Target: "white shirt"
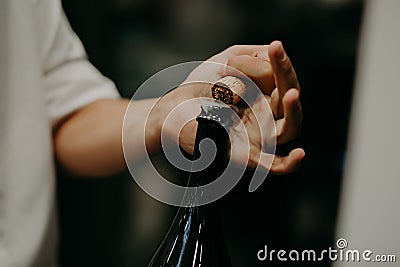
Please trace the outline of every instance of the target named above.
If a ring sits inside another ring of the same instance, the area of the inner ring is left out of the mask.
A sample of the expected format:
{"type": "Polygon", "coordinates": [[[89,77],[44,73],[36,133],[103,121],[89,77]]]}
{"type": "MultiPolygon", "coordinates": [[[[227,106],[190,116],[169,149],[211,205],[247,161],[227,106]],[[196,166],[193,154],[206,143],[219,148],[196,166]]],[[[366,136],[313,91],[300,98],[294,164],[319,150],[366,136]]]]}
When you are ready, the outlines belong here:
{"type": "Polygon", "coordinates": [[[56,218],[54,164],[51,128],[60,118],[89,103],[101,98],[115,98],[119,97],[114,84],[104,77],[87,61],[83,47],[67,22],[59,2],[52,0],[1,0],[0,5],[0,266],[38,266],[43,267],[55,265],[57,228],[56,218]]]}
{"type": "Polygon", "coordinates": [[[346,238],[348,245],[347,249],[360,251],[360,263],[341,261],[335,263],[334,267],[355,266],[399,266],[400,256],[400,215],[399,211],[400,197],[400,173],[399,155],[400,147],[400,125],[399,121],[400,107],[399,67],[400,57],[400,18],[398,14],[400,7],[400,0],[387,0],[383,1],[369,0],[366,4],[359,51],[356,85],[353,100],[346,164],[336,238],[346,238]],[[369,250],[374,254],[365,256],[373,261],[377,255],[396,255],[398,263],[388,262],[379,262],[367,264],[362,258],[363,250],[369,250]]]}

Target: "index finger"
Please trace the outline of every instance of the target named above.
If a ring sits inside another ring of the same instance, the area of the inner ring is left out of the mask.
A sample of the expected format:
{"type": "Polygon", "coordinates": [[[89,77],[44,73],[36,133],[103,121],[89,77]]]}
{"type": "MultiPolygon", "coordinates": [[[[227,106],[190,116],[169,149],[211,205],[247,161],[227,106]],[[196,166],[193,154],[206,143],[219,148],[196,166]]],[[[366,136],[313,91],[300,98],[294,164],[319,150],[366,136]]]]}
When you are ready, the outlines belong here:
{"type": "Polygon", "coordinates": [[[287,90],[294,88],[301,90],[298,82],[296,73],[293,66],[280,41],[275,41],[270,44],[268,49],[268,53],[274,74],[275,74],[276,84],[279,94],[279,98],[283,97],[287,90]]]}

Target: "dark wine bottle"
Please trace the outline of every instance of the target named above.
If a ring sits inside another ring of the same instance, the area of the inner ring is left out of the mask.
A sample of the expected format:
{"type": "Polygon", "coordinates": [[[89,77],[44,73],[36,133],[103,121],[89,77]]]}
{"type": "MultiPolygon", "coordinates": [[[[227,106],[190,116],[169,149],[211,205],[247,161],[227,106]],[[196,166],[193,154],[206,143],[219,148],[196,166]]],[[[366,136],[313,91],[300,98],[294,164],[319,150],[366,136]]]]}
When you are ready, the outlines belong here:
{"type": "MultiPolygon", "coordinates": [[[[159,246],[148,265],[150,267],[226,267],[231,266],[229,258],[224,241],[220,218],[220,201],[218,200],[208,204],[199,206],[195,205],[204,192],[199,189],[189,197],[191,203],[185,207],[180,207],[174,220],[166,236],[159,246]]],[[[216,179],[224,172],[229,160],[230,144],[228,131],[232,121],[227,106],[223,107],[213,100],[202,103],[202,109],[201,113],[197,118],[198,125],[195,142],[193,160],[198,160],[201,156],[199,146],[200,142],[205,139],[211,139],[214,143],[216,147],[216,154],[211,164],[203,170],[195,172],[191,172],[189,178],[189,186],[198,186],[206,184],[216,179]]]]}

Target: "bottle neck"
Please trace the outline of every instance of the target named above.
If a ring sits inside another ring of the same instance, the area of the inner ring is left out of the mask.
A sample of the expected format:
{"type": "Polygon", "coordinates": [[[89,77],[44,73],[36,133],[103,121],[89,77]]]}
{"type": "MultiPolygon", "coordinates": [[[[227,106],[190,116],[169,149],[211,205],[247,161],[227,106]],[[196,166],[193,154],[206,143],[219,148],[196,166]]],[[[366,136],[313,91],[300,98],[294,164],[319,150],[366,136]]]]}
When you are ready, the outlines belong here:
{"type": "Polygon", "coordinates": [[[211,113],[204,109],[197,119],[198,125],[196,136],[193,159],[193,169],[196,169],[196,160],[200,159],[202,150],[204,156],[211,147],[204,148],[201,142],[206,139],[210,139],[214,145],[213,149],[216,149],[215,156],[212,162],[205,168],[197,172],[192,171],[189,178],[188,185],[197,188],[191,192],[189,205],[180,208],[169,231],[167,236],[160,247],[166,249],[160,249],[153,258],[149,266],[230,266],[226,250],[224,244],[220,215],[219,201],[215,201],[211,203],[198,206],[196,202],[207,192],[202,192],[201,186],[209,183],[217,179],[224,172],[229,160],[230,145],[229,138],[225,125],[219,123],[224,121],[212,111],[222,111],[209,106],[208,107],[211,113]]]}
{"type": "MultiPolygon", "coordinates": [[[[200,169],[200,171],[191,171],[189,179],[188,186],[193,187],[199,187],[210,183],[219,178],[223,173],[228,165],[230,154],[230,146],[229,131],[232,121],[230,118],[231,110],[226,106],[221,106],[216,102],[212,101],[202,105],[202,111],[196,119],[198,123],[194,148],[193,159],[193,170],[200,169]],[[200,164],[198,160],[203,161],[211,162],[203,169],[196,165],[200,164]],[[211,155],[210,150],[215,152],[213,160],[205,158],[211,155]],[[205,144],[201,142],[205,140],[205,144]]],[[[206,194],[201,187],[191,196],[191,204],[199,210],[206,208],[211,212],[213,210],[218,210],[218,201],[208,204],[200,206],[196,206],[196,201],[206,194]]]]}
{"type": "MultiPolygon", "coordinates": [[[[224,172],[229,160],[230,143],[228,134],[225,128],[215,120],[201,117],[197,117],[198,126],[194,149],[193,160],[195,161],[201,158],[200,143],[204,140],[209,139],[206,144],[202,147],[204,152],[211,152],[209,151],[204,151],[209,149],[216,150],[215,156],[211,163],[205,168],[199,171],[192,171],[189,178],[189,186],[198,186],[207,184],[217,179],[224,172]],[[210,146],[213,143],[215,147],[210,146]]],[[[196,163],[194,163],[194,169],[196,169],[196,163]]],[[[202,160],[208,160],[208,159],[200,159],[202,160]]]]}

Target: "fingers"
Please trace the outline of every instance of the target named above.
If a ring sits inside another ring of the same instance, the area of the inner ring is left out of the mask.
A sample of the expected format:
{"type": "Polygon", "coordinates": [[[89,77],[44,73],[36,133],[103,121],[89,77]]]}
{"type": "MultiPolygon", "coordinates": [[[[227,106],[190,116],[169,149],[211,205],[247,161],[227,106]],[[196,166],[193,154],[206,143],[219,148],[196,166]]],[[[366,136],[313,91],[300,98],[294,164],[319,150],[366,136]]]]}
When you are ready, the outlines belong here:
{"type": "Polygon", "coordinates": [[[274,72],[277,88],[271,95],[271,108],[274,114],[275,119],[277,119],[276,125],[277,133],[277,143],[282,144],[294,139],[299,134],[302,120],[302,111],[299,99],[300,86],[298,82],[296,73],[291,62],[284,49],[281,42],[275,41],[269,46],[268,53],[271,61],[271,65],[274,72]]]}
{"type": "Polygon", "coordinates": [[[286,92],[283,98],[282,102],[284,117],[276,122],[277,141],[278,145],[288,142],[297,137],[300,132],[302,121],[302,110],[301,105],[299,99],[299,91],[296,89],[291,89],[286,92]]]}
{"type": "Polygon", "coordinates": [[[260,163],[262,167],[268,168],[269,166],[270,164],[270,173],[276,175],[282,175],[290,173],[296,171],[305,155],[304,149],[298,148],[291,151],[288,156],[283,157],[275,155],[271,166],[271,155],[266,153],[263,153],[260,158],[260,163]]]}
{"type": "Polygon", "coordinates": [[[261,48],[255,53],[255,57],[261,58],[262,59],[268,62],[270,62],[270,59],[268,53],[269,45],[266,45],[261,48]]]}
{"type": "Polygon", "coordinates": [[[272,107],[273,112],[276,119],[280,119],[283,115],[282,98],[285,94],[288,89],[295,88],[301,90],[298,82],[296,73],[291,62],[284,49],[280,41],[275,41],[271,43],[268,49],[268,53],[271,63],[272,68],[275,75],[275,80],[277,88],[272,107]]]}
{"type": "Polygon", "coordinates": [[[283,96],[288,89],[293,88],[300,90],[300,87],[298,82],[296,73],[291,62],[284,49],[280,41],[275,41],[271,43],[268,49],[268,52],[272,67],[276,77],[277,86],[280,96],[283,96]]]}
{"type": "Polygon", "coordinates": [[[238,56],[234,56],[228,59],[227,63],[228,68],[226,69],[227,75],[234,75],[238,76],[238,71],[243,74],[247,76],[254,81],[264,94],[270,95],[275,87],[275,80],[271,64],[267,61],[261,58],[248,55],[240,55],[238,56]]]}
{"type": "Polygon", "coordinates": [[[270,95],[275,87],[275,79],[270,62],[268,51],[268,45],[234,45],[209,60],[226,64],[229,68],[226,69],[225,73],[220,73],[222,76],[227,75],[231,75],[240,77],[243,74],[253,80],[263,92],[265,94],[270,95]]]}
{"type": "Polygon", "coordinates": [[[260,53],[265,52],[264,54],[267,54],[268,45],[234,45],[225,50],[228,53],[232,56],[246,55],[255,56],[260,53]]]}

